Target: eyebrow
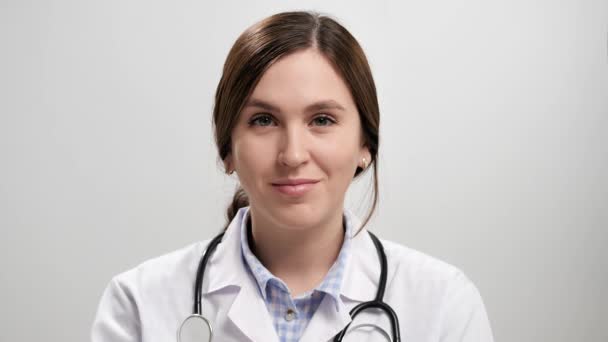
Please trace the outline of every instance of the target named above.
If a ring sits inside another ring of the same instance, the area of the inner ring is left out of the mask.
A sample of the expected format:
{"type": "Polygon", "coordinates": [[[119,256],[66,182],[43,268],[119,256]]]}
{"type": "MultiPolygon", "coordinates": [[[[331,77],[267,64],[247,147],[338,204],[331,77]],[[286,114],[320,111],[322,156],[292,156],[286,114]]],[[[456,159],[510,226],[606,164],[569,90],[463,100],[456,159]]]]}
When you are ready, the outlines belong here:
{"type": "MultiPolygon", "coordinates": [[[[335,109],[345,111],[344,107],[334,100],[324,100],[315,102],[305,107],[305,112],[317,111],[331,109],[335,109]]],[[[257,107],[265,110],[277,112],[281,110],[276,106],[262,100],[253,98],[248,101],[243,108],[252,107],[257,107]]]]}

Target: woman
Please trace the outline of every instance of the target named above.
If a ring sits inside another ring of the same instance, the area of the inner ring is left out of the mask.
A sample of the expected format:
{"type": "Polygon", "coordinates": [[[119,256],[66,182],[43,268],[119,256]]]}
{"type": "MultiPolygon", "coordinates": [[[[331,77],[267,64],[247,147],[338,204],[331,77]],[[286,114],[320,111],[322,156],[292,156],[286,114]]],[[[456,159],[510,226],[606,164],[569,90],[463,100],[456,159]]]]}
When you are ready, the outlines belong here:
{"type": "Polygon", "coordinates": [[[241,185],[228,209],[228,223],[220,243],[206,253],[209,241],[200,242],[147,262],[114,278],[102,297],[92,331],[92,341],[173,341],[184,320],[192,313],[193,298],[200,291],[200,312],[213,328],[214,341],[329,341],[351,323],[350,310],[359,304],[374,299],[381,288],[381,250],[386,254],[386,288],[382,299],[390,308],[387,313],[373,308],[361,312],[349,327],[345,340],[372,341],[397,333],[405,341],[493,341],[492,335],[482,299],[473,283],[458,269],[431,257],[389,241],[376,242],[364,227],[373,213],[378,198],[377,161],[379,142],[379,110],[373,78],[363,50],[347,30],[330,18],[307,12],[287,12],[271,16],[249,28],[239,37],[229,53],[216,94],[213,118],[217,147],[227,173],[236,173],[241,185]],[[351,182],[363,172],[373,172],[374,194],[371,209],[363,222],[344,208],[345,194],[351,182]],[[194,285],[202,254],[208,255],[200,282],[194,285]],[[399,321],[389,320],[391,309],[399,321]]]}

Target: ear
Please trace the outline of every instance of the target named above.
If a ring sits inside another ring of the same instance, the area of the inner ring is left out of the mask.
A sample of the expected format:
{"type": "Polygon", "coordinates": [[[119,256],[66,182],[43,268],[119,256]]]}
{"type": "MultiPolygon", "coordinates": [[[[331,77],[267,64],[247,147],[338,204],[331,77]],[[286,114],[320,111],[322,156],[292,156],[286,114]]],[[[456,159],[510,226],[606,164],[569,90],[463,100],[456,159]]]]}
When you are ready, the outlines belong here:
{"type": "Polygon", "coordinates": [[[367,145],[363,145],[360,150],[359,154],[359,158],[358,165],[362,167],[363,167],[362,163],[361,163],[363,158],[365,158],[367,166],[369,166],[371,163],[371,154],[367,145]]]}

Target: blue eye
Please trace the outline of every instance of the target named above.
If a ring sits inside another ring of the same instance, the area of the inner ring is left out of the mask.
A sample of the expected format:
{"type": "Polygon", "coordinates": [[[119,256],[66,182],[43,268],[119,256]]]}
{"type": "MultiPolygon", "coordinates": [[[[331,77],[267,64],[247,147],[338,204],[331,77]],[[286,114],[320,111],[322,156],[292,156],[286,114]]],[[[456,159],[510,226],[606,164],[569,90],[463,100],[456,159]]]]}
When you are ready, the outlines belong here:
{"type": "MultiPolygon", "coordinates": [[[[249,126],[270,126],[274,124],[274,120],[271,115],[265,114],[254,116],[248,123],[249,126]]],[[[313,118],[313,124],[317,126],[330,126],[336,123],[330,116],[325,115],[321,115],[313,118]]]]}
{"type": "Polygon", "coordinates": [[[268,125],[272,124],[272,118],[268,115],[260,115],[255,117],[249,121],[249,125],[266,126],[270,126],[268,125]]]}
{"type": "Polygon", "coordinates": [[[334,119],[333,121],[329,116],[318,116],[312,121],[315,121],[320,126],[329,126],[335,123],[334,119]]]}

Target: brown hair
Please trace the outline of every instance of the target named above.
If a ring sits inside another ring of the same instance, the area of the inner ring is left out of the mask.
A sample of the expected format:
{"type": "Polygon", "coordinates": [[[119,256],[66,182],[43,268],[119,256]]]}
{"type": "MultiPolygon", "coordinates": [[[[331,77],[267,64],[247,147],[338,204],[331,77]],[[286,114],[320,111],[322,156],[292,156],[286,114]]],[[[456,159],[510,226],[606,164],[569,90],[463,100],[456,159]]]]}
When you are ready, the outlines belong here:
{"type": "MultiPolygon", "coordinates": [[[[359,113],[364,141],[371,155],[371,160],[369,165],[373,167],[373,203],[361,227],[367,224],[376,208],[378,200],[377,159],[379,144],[379,108],[375,86],[370,68],[362,48],[351,34],[335,20],[327,16],[314,12],[295,11],[279,13],[266,18],[245,30],[237,39],[226,58],[221,79],[216,90],[213,118],[214,133],[219,156],[223,161],[231,152],[231,133],[238,120],[239,115],[245,103],[266,70],[278,59],[296,51],[311,48],[315,49],[330,61],[349,87],[359,113]]],[[[239,185],[227,210],[227,227],[239,209],[250,204],[245,192],[239,185]]],[[[359,166],[353,176],[357,177],[363,170],[359,166]]]]}

